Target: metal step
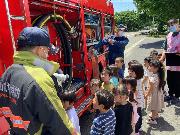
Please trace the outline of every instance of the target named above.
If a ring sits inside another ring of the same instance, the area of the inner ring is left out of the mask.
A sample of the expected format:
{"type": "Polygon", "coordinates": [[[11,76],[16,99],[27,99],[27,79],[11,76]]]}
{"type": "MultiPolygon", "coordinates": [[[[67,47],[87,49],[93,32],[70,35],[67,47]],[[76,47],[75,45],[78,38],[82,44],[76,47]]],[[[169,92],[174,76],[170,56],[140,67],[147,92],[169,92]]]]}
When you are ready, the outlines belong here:
{"type": "Polygon", "coordinates": [[[71,85],[69,89],[69,90],[74,92],[78,91],[82,86],[83,88],[85,83],[82,79],[78,78],[73,78],[72,81],[71,85]]]}
{"type": "Polygon", "coordinates": [[[76,110],[77,114],[79,114],[91,101],[94,97],[95,96],[90,95],[92,96],[89,96],[85,101],[84,99],[84,103],[83,101],[78,108],[76,110]]]}

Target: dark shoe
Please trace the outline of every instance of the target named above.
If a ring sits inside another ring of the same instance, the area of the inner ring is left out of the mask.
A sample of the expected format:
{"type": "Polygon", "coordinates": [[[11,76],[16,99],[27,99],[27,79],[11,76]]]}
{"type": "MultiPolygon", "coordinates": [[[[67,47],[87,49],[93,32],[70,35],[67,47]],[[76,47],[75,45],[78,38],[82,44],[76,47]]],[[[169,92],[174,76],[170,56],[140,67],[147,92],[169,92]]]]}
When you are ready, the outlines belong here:
{"type": "Polygon", "coordinates": [[[180,98],[173,97],[171,101],[171,104],[178,104],[180,102],[179,99],[180,98]]]}
{"type": "Polygon", "coordinates": [[[174,97],[172,96],[165,96],[164,99],[164,101],[169,102],[167,101],[171,101],[174,97]]]}

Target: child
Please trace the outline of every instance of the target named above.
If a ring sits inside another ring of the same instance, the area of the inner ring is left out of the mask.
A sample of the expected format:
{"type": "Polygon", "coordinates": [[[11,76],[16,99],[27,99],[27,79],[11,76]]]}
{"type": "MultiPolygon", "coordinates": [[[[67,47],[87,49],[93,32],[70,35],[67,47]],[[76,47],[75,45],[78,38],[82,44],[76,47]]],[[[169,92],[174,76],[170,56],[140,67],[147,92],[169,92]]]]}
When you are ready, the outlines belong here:
{"type": "Polygon", "coordinates": [[[148,108],[147,106],[148,111],[151,111],[150,117],[147,122],[147,123],[152,124],[157,124],[156,118],[160,117],[158,115],[158,114],[164,106],[164,103],[163,99],[164,99],[162,90],[163,82],[163,68],[160,66],[160,62],[156,60],[154,60],[150,62],[149,71],[154,73],[149,77],[149,82],[147,92],[145,96],[146,100],[148,97],[148,108]]]}
{"type": "Polygon", "coordinates": [[[137,93],[136,88],[137,84],[137,80],[135,78],[127,77],[122,81],[124,82],[129,93],[129,102],[132,104],[133,108],[133,122],[132,120],[133,128],[134,133],[135,131],[135,126],[139,118],[139,116],[137,112],[137,106],[138,102],[136,101],[137,93]]]}
{"type": "MultiPolygon", "coordinates": [[[[144,71],[144,77],[142,81],[142,86],[143,92],[145,95],[145,92],[147,88],[148,78],[150,75],[150,73],[148,69],[150,61],[152,60],[152,57],[146,57],[144,60],[144,68],[145,66],[144,71]]],[[[145,99],[145,109],[147,106],[147,102],[145,99]]]]}
{"type": "Polygon", "coordinates": [[[118,87],[119,83],[118,70],[117,66],[113,65],[110,65],[109,67],[112,72],[112,75],[110,81],[112,83],[114,87],[118,87]]]}
{"type": "Polygon", "coordinates": [[[151,56],[153,60],[158,60],[158,52],[155,50],[154,50],[150,52],[150,58],[151,56]]]}
{"type": "Polygon", "coordinates": [[[100,88],[100,80],[98,79],[92,79],[90,85],[91,94],[94,96],[98,89],[99,91],[100,88]]]}
{"type": "Polygon", "coordinates": [[[137,98],[136,98],[138,103],[138,107],[137,111],[139,116],[140,116],[138,122],[136,124],[135,129],[135,133],[139,133],[139,129],[141,128],[142,122],[142,110],[144,106],[144,97],[142,89],[142,79],[144,74],[144,70],[142,64],[137,63],[135,64],[131,64],[131,66],[129,68],[129,76],[135,78],[137,81],[137,98]]]}
{"type": "Polygon", "coordinates": [[[132,64],[135,64],[140,63],[136,60],[132,60],[128,62],[128,67],[129,69],[132,64]]]}
{"type": "MultiPolygon", "coordinates": [[[[92,94],[91,98],[93,99],[95,95],[95,94],[99,89],[100,91],[100,80],[96,79],[92,79],[90,84],[91,96],[92,94]]],[[[98,112],[100,111],[93,109],[93,105],[91,105],[89,109],[89,112],[92,113],[96,112],[96,115],[100,113],[98,112]]]]}
{"type": "Polygon", "coordinates": [[[115,107],[114,109],[116,118],[115,135],[130,135],[133,131],[132,125],[133,113],[133,108],[131,104],[132,103],[127,102],[128,97],[128,93],[127,89],[124,88],[126,87],[122,87],[122,85],[119,87],[114,89],[113,94],[114,92],[115,98],[115,107]]]}
{"type": "Polygon", "coordinates": [[[124,80],[124,69],[123,71],[124,59],[121,57],[117,57],[115,60],[115,65],[117,66],[118,70],[118,75],[120,79],[120,81],[121,83],[123,78],[124,80]]]}
{"type": "Polygon", "coordinates": [[[148,71],[149,64],[152,59],[152,57],[146,57],[144,60],[144,68],[145,66],[144,73],[144,77],[142,83],[143,90],[145,88],[146,90],[147,87],[148,77],[150,74],[149,69],[148,71]]]}
{"type": "Polygon", "coordinates": [[[75,109],[73,105],[76,99],[76,97],[75,93],[67,91],[63,92],[65,93],[62,93],[60,97],[62,101],[63,106],[66,111],[67,114],[69,118],[73,124],[73,125],[78,133],[80,133],[79,119],[75,109]]]}
{"type": "Polygon", "coordinates": [[[106,68],[105,68],[102,73],[101,76],[103,83],[102,81],[101,89],[109,90],[111,93],[114,87],[112,83],[111,84],[110,79],[112,74],[110,69],[106,68]]]}
{"type": "Polygon", "coordinates": [[[96,93],[94,98],[93,101],[93,105],[94,109],[98,109],[100,112],[97,117],[93,120],[93,125],[91,127],[90,135],[114,135],[116,120],[116,118],[114,112],[111,108],[114,104],[114,97],[109,91],[105,90],[101,90],[96,93]]]}

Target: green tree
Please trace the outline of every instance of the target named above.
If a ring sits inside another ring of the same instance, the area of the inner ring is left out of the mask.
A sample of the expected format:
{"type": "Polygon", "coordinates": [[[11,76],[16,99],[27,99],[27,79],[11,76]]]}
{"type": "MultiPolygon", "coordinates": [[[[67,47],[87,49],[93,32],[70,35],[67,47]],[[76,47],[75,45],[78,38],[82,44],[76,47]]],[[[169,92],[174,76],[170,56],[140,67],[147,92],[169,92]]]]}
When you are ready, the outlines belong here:
{"type": "Polygon", "coordinates": [[[147,15],[148,14],[141,12],[143,13],[140,13],[136,11],[122,11],[124,12],[115,13],[115,19],[116,25],[123,24],[127,26],[128,31],[135,31],[145,27],[145,26],[149,26],[152,25],[152,17],[147,15]]]}
{"type": "Polygon", "coordinates": [[[126,25],[128,29],[128,30],[133,31],[139,28],[138,19],[138,14],[134,11],[124,11],[122,12],[117,13],[116,11],[115,16],[115,21],[117,25],[122,24],[126,25]]]}
{"type": "Polygon", "coordinates": [[[179,18],[180,16],[180,0],[134,0],[134,4],[135,3],[137,7],[139,12],[143,12],[149,15],[150,16],[152,16],[156,18],[156,20],[158,20],[162,22],[167,22],[169,19],[174,18],[179,18]]]}

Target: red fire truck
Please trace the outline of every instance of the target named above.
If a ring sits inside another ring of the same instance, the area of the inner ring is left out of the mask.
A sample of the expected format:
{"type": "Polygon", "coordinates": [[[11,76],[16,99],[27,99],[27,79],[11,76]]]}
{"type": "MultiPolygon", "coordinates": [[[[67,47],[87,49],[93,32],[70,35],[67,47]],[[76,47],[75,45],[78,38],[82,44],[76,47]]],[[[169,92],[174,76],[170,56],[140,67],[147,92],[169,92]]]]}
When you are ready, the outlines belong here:
{"type": "Polygon", "coordinates": [[[101,53],[95,58],[91,53],[91,46],[98,43],[105,35],[105,34],[113,32],[114,22],[114,12],[112,3],[107,0],[1,0],[0,5],[0,19],[1,17],[0,26],[0,77],[6,69],[13,63],[13,55],[16,50],[16,41],[19,34],[22,29],[27,26],[33,26],[42,27],[48,30],[51,39],[51,43],[58,48],[58,52],[54,53],[49,56],[49,60],[55,61],[59,63],[61,68],[65,74],[69,74],[69,78],[67,82],[63,84],[65,89],[69,88],[70,90],[75,91],[78,99],[75,105],[78,115],[81,116],[87,109],[92,102],[92,98],[89,87],[90,79],[99,77],[99,73],[106,65],[106,61],[104,48],[101,49],[101,53]]]}

